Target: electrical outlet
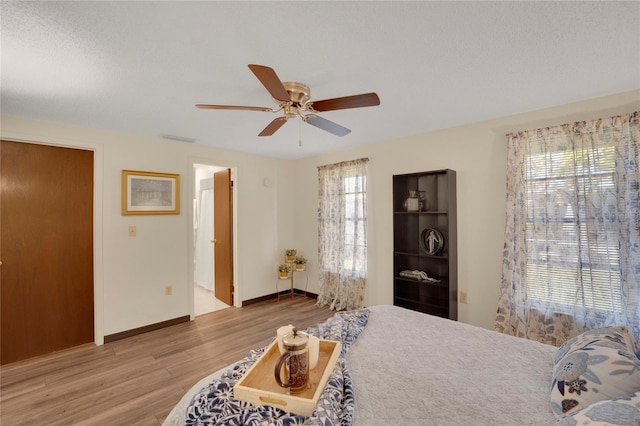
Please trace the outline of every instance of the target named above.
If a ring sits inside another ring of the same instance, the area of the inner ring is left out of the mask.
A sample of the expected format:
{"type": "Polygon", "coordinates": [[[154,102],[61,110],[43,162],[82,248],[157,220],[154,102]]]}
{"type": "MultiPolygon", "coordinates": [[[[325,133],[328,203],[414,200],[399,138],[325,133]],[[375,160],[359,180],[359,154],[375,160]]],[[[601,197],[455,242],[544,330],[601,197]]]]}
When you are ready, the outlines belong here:
{"type": "Polygon", "coordinates": [[[172,287],[171,285],[167,285],[166,287],[165,285],[165,296],[169,296],[172,295],[172,287]]]}
{"type": "Polygon", "coordinates": [[[128,231],[128,236],[131,237],[135,237],[136,235],[136,226],[129,226],[128,231]]]}
{"type": "Polygon", "coordinates": [[[468,296],[467,292],[463,291],[460,291],[460,296],[459,300],[461,304],[467,304],[468,302],[468,296]]]}

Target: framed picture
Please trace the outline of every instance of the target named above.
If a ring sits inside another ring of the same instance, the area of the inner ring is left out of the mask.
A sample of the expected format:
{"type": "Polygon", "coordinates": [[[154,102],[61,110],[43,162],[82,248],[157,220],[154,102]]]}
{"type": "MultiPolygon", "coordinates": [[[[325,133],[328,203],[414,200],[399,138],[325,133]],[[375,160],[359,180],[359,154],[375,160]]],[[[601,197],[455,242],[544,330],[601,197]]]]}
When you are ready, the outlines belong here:
{"type": "Polygon", "coordinates": [[[180,214],[180,174],[175,174],[127,170],[122,170],[122,215],[137,215],[180,214]]]}

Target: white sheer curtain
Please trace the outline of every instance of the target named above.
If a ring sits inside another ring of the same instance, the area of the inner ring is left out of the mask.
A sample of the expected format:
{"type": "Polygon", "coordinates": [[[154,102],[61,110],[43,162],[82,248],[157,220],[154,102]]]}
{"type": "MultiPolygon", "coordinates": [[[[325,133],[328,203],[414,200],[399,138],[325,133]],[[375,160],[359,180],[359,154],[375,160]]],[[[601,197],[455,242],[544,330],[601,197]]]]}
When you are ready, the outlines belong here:
{"type": "Polygon", "coordinates": [[[613,325],[626,325],[637,339],[640,335],[640,175],[639,167],[640,111],[626,115],[510,134],[508,138],[507,202],[503,269],[501,291],[495,325],[496,330],[522,337],[557,345],[586,330],[613,325]]]}
{"type": "Polygon", "coordinates": [[[318,299],[318,306],[329,305],[331,309],[342,310],[358,309],[364,306],[364,297],[367,274],[366,223],[367,165],[367,158],[318,167],[319,183],[319,199],[318,212],[320,292],[318,299]]]}

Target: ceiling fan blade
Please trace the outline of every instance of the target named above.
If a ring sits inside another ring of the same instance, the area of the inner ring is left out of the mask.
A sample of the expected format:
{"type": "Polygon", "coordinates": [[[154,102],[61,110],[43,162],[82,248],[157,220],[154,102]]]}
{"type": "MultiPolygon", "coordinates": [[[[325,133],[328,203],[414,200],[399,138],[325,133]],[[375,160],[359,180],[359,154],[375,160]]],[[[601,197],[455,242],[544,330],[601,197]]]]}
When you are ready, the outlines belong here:
{"type": "Polygon", "coordinates": [[[364,107],[380,105],[380,100],[377,94],[373,92],[369,93],[342,97],[310,102],[307,105],[309,108],[319,112],[364,107]]]}
{"type": "Polygon", "coordinates": [[[248,66],[254,74],[268,91],[274,99],[283,102],[288,102],[291,100],[289,94],[284,87],[281,81],[273,69],[266,66],[250,64],[248,66]]]}
{"type": "Polygon", "coordinates": [[[352,131],[331,121],[316,115],[309,115],[305,117],[305,121],[310,124],[316,127],[338,136],[345,136],[352,131]]]}
{"type": "Polygon", "coordinates": [[[286,117],[279,117],[270,122],[268,126],[264,128],[260,134],[257,136],[270,136],[274,134],[282,125],[286,123],[287,119],[286,117]]]}
{"type": "Polygon", "coordinates": [[[273,109],[265,107],[242,106],[222,105],[198,104],[196,104],[196,107],[202,109],[207,109],[230,110],[247,110],[256,111],[273,112],[273,109]]]}

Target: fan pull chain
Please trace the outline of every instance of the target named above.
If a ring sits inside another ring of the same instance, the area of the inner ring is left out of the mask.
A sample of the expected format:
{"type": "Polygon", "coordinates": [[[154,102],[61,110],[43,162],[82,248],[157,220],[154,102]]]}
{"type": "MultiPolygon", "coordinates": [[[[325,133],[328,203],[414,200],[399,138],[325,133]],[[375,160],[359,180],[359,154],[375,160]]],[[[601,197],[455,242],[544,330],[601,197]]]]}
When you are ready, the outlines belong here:
{"type": "Polygon", "coordinates": [[[299,125],[299,147],[301,147],[302,146],[301,141],[301,121],[303,120],[300,120],[298,121],[299,125]]]}

